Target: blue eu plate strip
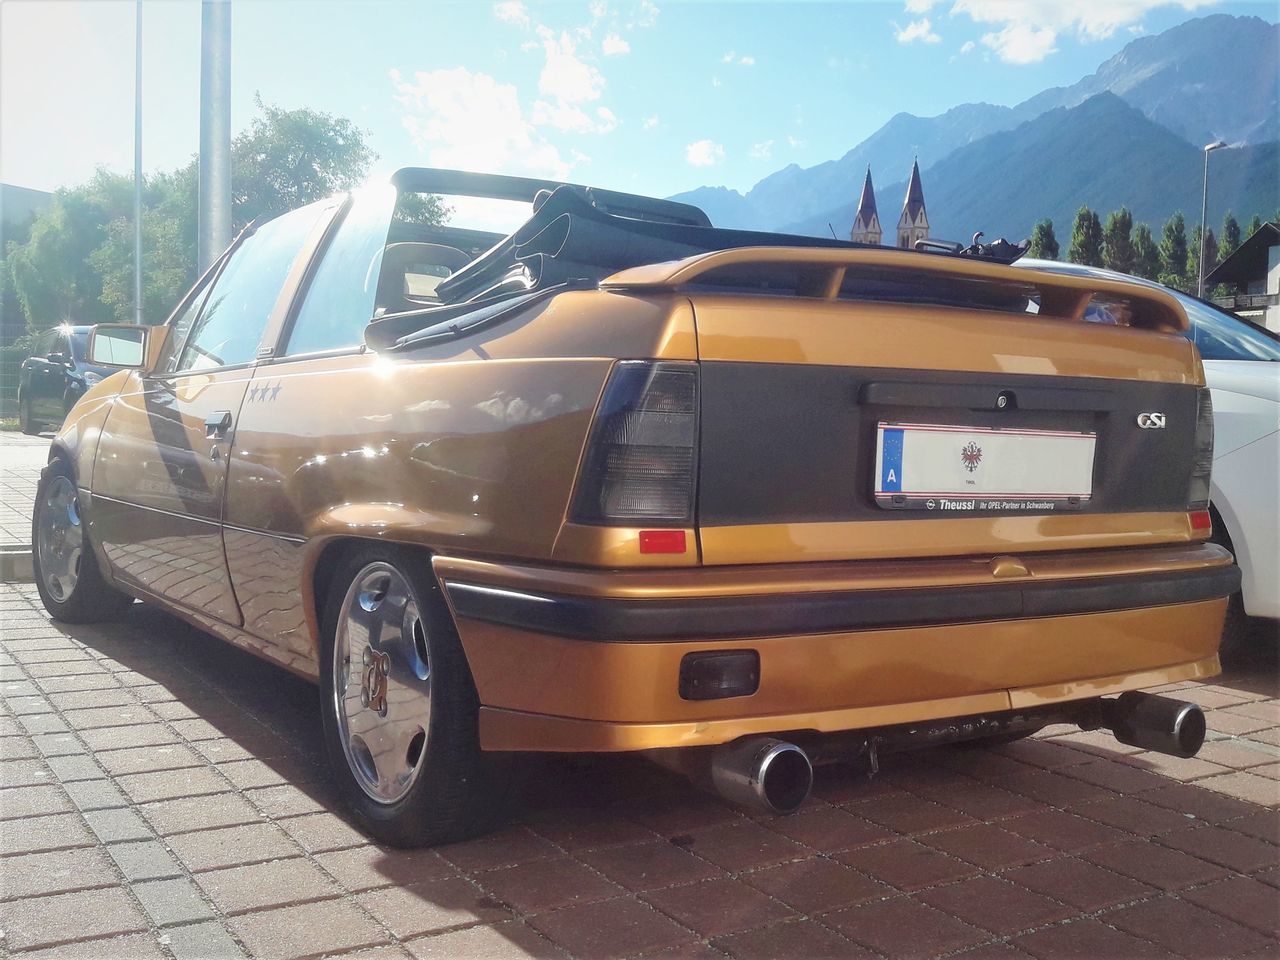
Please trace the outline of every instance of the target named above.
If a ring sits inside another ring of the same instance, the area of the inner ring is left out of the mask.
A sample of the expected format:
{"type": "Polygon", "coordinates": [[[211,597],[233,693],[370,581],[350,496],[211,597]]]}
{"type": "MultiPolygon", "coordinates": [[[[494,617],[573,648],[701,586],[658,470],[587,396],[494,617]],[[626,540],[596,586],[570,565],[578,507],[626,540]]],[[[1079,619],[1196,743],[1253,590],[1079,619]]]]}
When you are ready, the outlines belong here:
{"type": "Polygon", "coordinates": [[[880,491],[887,492],[901,492],[903,443],[903,429],[887,428],[882,431],[882,445],[880,491]]]}

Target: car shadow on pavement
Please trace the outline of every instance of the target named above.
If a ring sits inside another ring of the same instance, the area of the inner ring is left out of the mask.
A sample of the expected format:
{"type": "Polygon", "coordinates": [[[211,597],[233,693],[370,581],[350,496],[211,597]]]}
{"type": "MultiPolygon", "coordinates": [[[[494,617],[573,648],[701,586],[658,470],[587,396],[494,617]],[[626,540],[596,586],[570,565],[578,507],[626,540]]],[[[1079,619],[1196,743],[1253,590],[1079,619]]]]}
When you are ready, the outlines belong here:
{"type": "MultiPolygon", "coordinates": [[[[792,818],[756,816],[729,806],[643,759],[615,756],[548,757],[535,759],[508,823],[488,837],[429,850],[400,851],[374,845],[344,817],[325,764],[317,687],[147,605],[136,604],[119,623],[58,628],[114,677],[58,670],[59,662],[23,664],[69,722],[124,797],[172,852],[235,940],[253,957],[307,957],[393,942],[416,957],[521,956],[799,956],[946,955],[986,944],[1013,946],[1036,955],[1126,955],[1195,943],[1204,956],[1264,950],[1280,924],[1280,816],[1261,802],[1198,783],[1235,777],[1280,788],[1225,739],[1204,769],[1168,766],[1104,737],[1057,726],[1025,741],[992,748],[939,748],[885,757],[875,780],[851,765],[819,768],[811,800],[792,818]],[[95,699],[109,681],[130,695],[95,699]]],[[[1173,685],[1215,715],[1266,742],[1280,732],[1276,647],[1262,644],[1211,683],[1173,685]]]]}

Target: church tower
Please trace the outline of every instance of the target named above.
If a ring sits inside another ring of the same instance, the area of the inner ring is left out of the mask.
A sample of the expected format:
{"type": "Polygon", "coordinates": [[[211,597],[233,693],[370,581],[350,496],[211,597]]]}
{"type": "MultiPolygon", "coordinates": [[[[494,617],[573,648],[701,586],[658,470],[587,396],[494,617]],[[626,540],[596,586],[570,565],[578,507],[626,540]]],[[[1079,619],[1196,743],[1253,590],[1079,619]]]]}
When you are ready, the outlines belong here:
{"type": "Polygon", "coordinates": [[[851,232],[850,239],[854,242],[879,245],[882,238],[882,230],[878,215],[869,164],[867,170],[851,232]]]}
{"type": "Polygon", "coordinates": [[[913,165],[902,212],[897,229],[897,245],[902,248],[913,249],[918,240],[928,239],[929,227],[917,159],[913,165]]]}

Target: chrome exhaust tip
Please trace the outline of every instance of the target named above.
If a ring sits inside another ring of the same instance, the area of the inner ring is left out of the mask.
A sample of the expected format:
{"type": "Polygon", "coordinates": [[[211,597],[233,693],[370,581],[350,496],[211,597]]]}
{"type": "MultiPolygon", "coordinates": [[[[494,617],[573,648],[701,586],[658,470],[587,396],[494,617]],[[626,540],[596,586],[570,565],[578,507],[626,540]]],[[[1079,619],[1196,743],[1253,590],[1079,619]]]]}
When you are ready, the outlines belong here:
{"type": "Polygon", "coordinates": [[[813,784],[813,770],[811,762],[804,750],[794,744],[768,737],[751,737],[716,748],[711,760],[710,769],[712,785],[723,798],[738,804],[774,814],[789,814],[798,810],[808,796],[813,784]]]}
{"type": "Polygon", "coordinates": [[[1207,727],[1203,710],[1196,704],[1130,690],[1113,701],[1103,701],[1104,725],[1111,730],[1118,741],[1124,744],[1183,758],[1194,757],[1203,744],[1207,727]]]}

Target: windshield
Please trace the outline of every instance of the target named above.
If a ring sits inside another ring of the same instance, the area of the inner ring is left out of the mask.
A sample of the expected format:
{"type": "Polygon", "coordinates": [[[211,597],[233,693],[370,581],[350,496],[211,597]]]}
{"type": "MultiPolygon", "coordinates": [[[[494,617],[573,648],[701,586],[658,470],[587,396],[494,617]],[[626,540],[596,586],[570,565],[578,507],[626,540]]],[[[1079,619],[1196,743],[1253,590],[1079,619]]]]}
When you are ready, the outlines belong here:
{"type": "Polygon", "coordinates": [[[69,336],[70,348],[73,359],[77,362],[84,362],[86,358],[87,352],[88,339],[89,335],[87,331],[72,331],[69,336]]]}
{"type": "Polygon", "coordinates": [[[1195,298],[1174,292],[1183,305],[1192,324],[1191,335],[1204,360],[1231,360],[1280,361],[1280,339],[1271,333],[1195,298]]]}

